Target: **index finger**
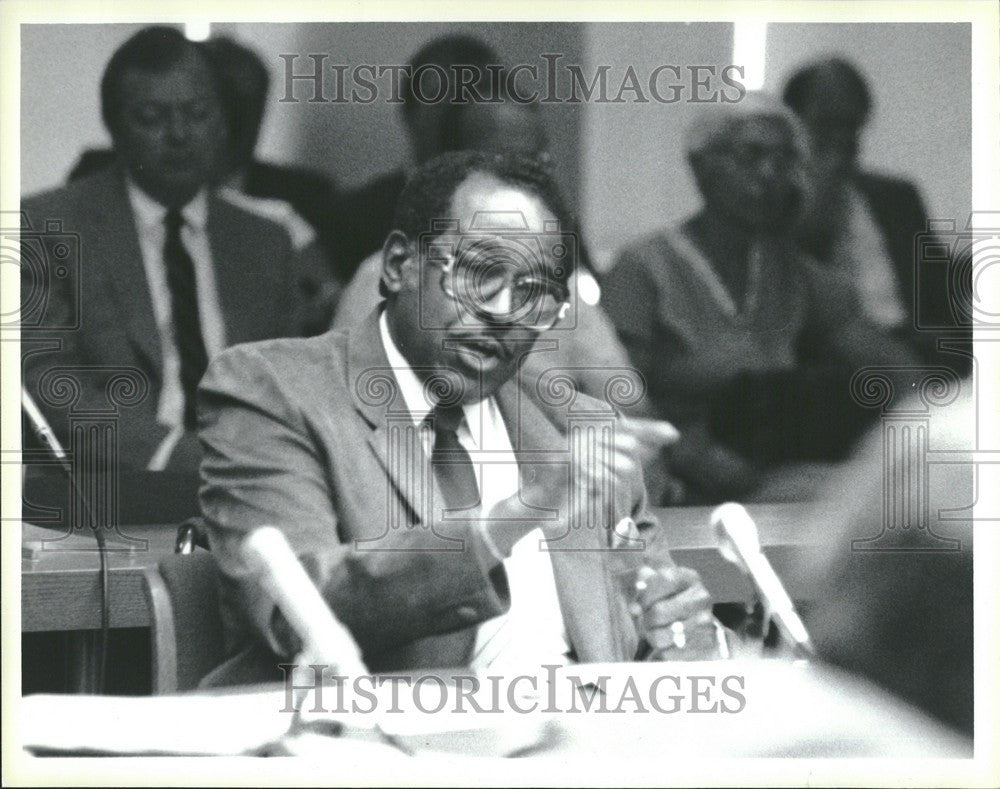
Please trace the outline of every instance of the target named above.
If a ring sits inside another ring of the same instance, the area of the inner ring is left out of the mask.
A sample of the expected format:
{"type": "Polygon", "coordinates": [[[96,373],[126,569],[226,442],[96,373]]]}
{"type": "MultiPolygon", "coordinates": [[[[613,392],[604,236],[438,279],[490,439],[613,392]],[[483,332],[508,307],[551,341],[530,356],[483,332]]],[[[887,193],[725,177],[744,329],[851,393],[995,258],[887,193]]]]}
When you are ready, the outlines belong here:
{"type": "Polygon", "coordinates": [[[662,568],[658,571],[647,568],[641,568],[636,584],[637,600],[644,609],[660,600],[674,596],[680,593],[699,582],[700,577],[696,571],[688,567],[671,566],[662,568]]]}
{"type": "Polygon", "coordinates": [[[622,416],[621,419],[625,427],[630,431],[641,434],[643,439],[652,442],[657,442],[665,446],[675,443],[681,435],[678,429],[672,424],[664,420],[640,417],[632,417],[622,416]]]}

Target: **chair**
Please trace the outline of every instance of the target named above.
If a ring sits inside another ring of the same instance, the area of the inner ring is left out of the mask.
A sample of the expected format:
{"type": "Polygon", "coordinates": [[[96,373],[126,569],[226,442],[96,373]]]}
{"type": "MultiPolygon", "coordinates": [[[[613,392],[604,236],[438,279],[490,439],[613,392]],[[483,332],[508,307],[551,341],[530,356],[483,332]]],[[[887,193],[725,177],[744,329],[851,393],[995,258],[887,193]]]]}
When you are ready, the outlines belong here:
{"type": "Polygon", "coordinates": [[[194,689],[206,674],[224,660],[223,625],[219,607],[218,572],[215,560],[211,553],[199,551],[191,554],[176,554],[161,559],[156,566],[147,568],[145,574],[145,589],[152,622],[153,694],[161,694],[194,689]]]}

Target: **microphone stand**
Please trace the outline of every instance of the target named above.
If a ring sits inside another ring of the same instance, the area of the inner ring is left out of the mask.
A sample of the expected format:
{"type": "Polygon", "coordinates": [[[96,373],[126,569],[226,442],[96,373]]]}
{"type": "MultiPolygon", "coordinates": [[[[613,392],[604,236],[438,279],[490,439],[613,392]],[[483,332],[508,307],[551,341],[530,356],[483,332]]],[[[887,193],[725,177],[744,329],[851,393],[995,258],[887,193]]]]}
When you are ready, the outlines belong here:
{"type": "Polygon", "coordinates": [[[808,660],[815,657],[812,645],[801,621],[794,610],[794,606],[764,555],[760,545],[756,525],[741,506],[732,503],[722,505],[714,511],[711,518],[717,535],[719,551],[723,558],[738,568],[751,589],[752,608],[749,602],[745,604],[746,615],[740,634],[748,640],[760,638],[762,652],[766,646],[773,626],[788,644],[794,658],[808,660]],[[754,557],[758,558],[767,572],[771,574],[781,596],[787,598],[788,611],[771,609],[775,603],[761,585],[762,581],[749,563],[754,557]]]}
{"type": "Polygon", "coordinates": [[[109,591],[109,576],[107,562],[106,538],[89,500],[76,482],[71,464],[64,449],[55,436],[44,416],[26,389],[22,386],[21,397],[22,407],[36,436],[46,448],[55,458],[69,482],[73,496],[78,500],[91,524],[98,550],[99,562],[100,606],[100,638],[98,648],[98,663],[97,694],[103,694],[106,686],[108,642],[110,626],[109,591]]]}

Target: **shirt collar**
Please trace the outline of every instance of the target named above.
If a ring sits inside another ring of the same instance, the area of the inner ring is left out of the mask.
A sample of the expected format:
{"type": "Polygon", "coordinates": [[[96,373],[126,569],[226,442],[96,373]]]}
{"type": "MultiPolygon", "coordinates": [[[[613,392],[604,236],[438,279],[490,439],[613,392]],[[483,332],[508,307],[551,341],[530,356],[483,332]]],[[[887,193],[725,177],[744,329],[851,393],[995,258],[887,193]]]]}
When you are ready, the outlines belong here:
{"type": "MultiPolygon", "coordinates": [[[[140,225],[144,229],[162,225],[167,212],[167,208],[151,197],[135,184],[131,178],[126,177],[126,187],[130,203],[140,225]]],[[[208,208],[207,189],[203,188],[180,210],[186,224],[200,231],[207,225],[208,208]]]]}
{"type": "Polygon", "coordinates": [[[388,329],[386,313],[383,309],[379,319],[379,327],[381,339],[393,374],[396,379],[405,404],[415,424],[419,425],[436,403],[431,392],[426,391],[422,383],[395,343],[388,329]]]}
{"type": "MultiPolygon", "coordinates": [[[[379,330],[386,355],[400,389],[400,393],[415,425],[419,426],[437,403],[431,391],[427,390],[395,343],[388,329],[386,313],[383,309],[379,319],[379,330]]],[[[473,443],[478,447],[481,443],[478,429],[472,428],[481,424],[484,418],[497,419],[496,405],[491,397],[477,402],[464,404],[463,410],[473,443]]]]}

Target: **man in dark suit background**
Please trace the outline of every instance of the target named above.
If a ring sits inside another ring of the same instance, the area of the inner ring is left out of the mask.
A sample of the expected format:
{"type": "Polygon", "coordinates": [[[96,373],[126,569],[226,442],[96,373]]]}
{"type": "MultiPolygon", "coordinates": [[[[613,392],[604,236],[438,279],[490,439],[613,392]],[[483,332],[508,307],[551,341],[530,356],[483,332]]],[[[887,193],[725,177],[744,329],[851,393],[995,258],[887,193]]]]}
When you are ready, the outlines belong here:
{"type": "Polygon", "coordinates": [[[809,134],[812,148],[809,204],[801,225],[800,242],[816,259],[852,274],[865,317],[902,338],[926,361],[946,364],[963,373],[968,371],[968,357],[937,350],[938,333],[927,330],[926,326],[954,326],[957,331],[948,333],[971,342],[967,309],[959,306],[957,316],[952,301],[971,288],[957,289],[943,266],[921,265],[915,254],[917,235],[928,230],[926,209],[915,185],[900,178],[867,171],[859,163],[860,139],[872,111],[872,97],[864,76],[850,63],[837,57],[814,62],[796,71],[785,85],[783,101],[800,117],[809,134]]]}
{"type": "Polygon", "coordinates": [[[641,657],[693,659],[718,655],[720,633],[698,574],[643,551],[655,532],[638,467],[629,455],[602,439],[602,453],[575,455],[594,420],[613,430],[614,405],[579,395],[573,403],[523,377],[519,367],[540,333],[557,323],[568,305],[571,268],[557,224],[557,198],[547,171],[528,158],[467,152],[442,155],[420,167],[401,194],[393,227],[383,247],[384,304],[359,326],[304,340],[277,340],[232,348],[214,360],[199,392],[200,434],[204,448],[202,505],[212,548],[224,576],[223,605],[229,659],[207,682],[235,684],[278,678],[277,664],[295,658],[301,645],[240,552],[248,532],[266,523],[282,530],[329,605],[352,632],[371,670],[540,668],[543,664],[625,660],[641,657]],[[637,621],[628,608],[639,572],[637,621]],[[592,415],[581,433],[572,420],[582,412],[592,415]],[[526,247],[538,252],[525,261],[526,247]]]}
{"type": "MultiPolygon", "coordinates": [[[[222,106],[229,133],[214,164],[215,181],[252,197],[284,201],[311,226],[328,261],[334,253],[330,211],[335,199],[335,184],[329,176],[305,167],[274,163],[256,158],[255,152],[266,113],[266,102],[270,88],[270,75],[261,57],[251,49],[226,36],[218,36],[208,40],[203,46],[218,74],[222,106]]],[[[115,152],[109,149],[90,149],[83,152],[69,174],[70,181],[91,175],[115,163],[115,152]]]]}
{"type": "Polygon", "coordinates": [[[227,137],[217,77],[202,49],[171,27],[145,28],[122,45],[110,59],[101,83],[102,116],[114,142],[115,163],[60,189],[23,200],[22,208],[31,227],[41,232],[52,222],[79,238],[79,259],[64,278],[48,272],[47,308],[32,339],[43,337],[46,329],[71,324],[66,314],[78,309],[78,326],[71,331],[51,332],[59,350],[33,353],[31,343],[25,346],[24,376],[30,391],[47,411],[57,432],[66,424],[66,403],[59,397],[62,380],[52,368],[69,367],[79,389],[72,408],[108,409],[114,381],[123,375],[137,387],[120,407],[117,429],[118,463],[125,468],[196,469],[200,451],[193,436],[195,388],[211,357],[228,345],[293,333],[297,327],[296,255],[285,227],[219,198],[209,188],[216,151],[227,137]]]}

